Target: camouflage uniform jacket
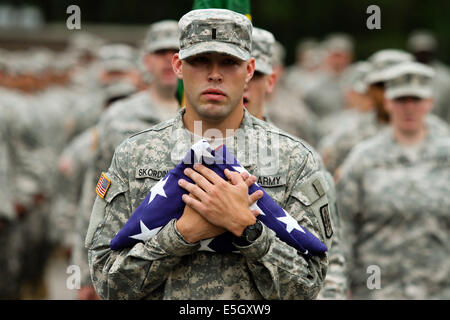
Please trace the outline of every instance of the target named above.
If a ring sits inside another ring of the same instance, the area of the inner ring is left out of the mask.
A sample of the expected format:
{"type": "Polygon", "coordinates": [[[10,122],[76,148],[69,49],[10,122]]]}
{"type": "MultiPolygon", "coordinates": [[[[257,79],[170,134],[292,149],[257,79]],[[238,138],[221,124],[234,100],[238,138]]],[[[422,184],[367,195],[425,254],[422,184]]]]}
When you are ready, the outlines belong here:
{"type": "MultiPolygon", "coordinates": [[[[111,166],[106,174],[112,182],[104,198],[96,197],[86,238],[86,246],[89,250],[89,264],[93,282],[97,292],[102,298],[119,299],[311,299],[316,297],[325,278],[328,262],[327,254],[306,259],[294,249],[278,239],[273,231],[264,226],[262,234],[252,245],[239,248],[240,253],[221,254],[199,251],[199,243],[188,244],[175,228],[175,219],[170,222],[154,237],[144,243],[138,243],[134,247],[112,252],[109,246],[111,240],[123,226],[151,189],[166,172],[174,167],[194,142],[193,135],[187,134],[182,119],[185,109],[181,109],[175,118],[159,124],[124,141],[116,150],[111,166]]],[[[246,111],[240,128],[243,135],[235,134],[235,146],[229,148],[244,168],[261,179],[268,194],[295,218],[329,246],[331,241],[320,217],[320,209],[328,204],[328,186],[317,154],[297,139],[274,128],[270,125],[255,118],[246,111]],[[269,148],[274,158],[258,157],[258,153],[269,148]],[[313,182],[321,184],[321,193],[314,189],[313,182]],[[279,142],[279,149],[272,147],[277,138],[279,142]],[[238,136],[242,138],[241,144],[236,143],[238,136]],[[254,153],[245,151],[254,147],[254,153]],[[275,180],[280,183],[267,183],[275,180]]]]}
{"type": "Polygon", "coordinates": [[[450,263],[448,258],[450,254],[450,229],[449,220],[450,142],[449,136],[441,136],[432,131],[428,132],[426,140],[412,152],[396,143],[391,128],[357,145],[352,151],[342,166],[341,177],[336,186],[340,209],[352,254],[349,265],[351,271],[351,287],[353,299],[448,299],[450,295],[450,263]],[[368,266],[379,266],[380,273],[380,289],[369,290],[367,284],[368,276],[368,266]]]}

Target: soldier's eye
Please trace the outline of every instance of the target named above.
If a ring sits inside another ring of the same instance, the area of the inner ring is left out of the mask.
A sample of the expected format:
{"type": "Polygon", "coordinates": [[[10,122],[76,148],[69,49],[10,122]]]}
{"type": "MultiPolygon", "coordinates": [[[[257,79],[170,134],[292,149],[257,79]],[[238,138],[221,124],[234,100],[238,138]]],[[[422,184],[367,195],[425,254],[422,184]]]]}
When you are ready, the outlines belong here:
{"type": "Polygon", "coordinates": [[[234,59],[230,58],[225,59],[223,60],[223,64],[228,65],[234,65],[238,64],[238,61],[234,59]]]}
{"type": "Polygon", "coordinates": [[[194,57],[188,60],[189,63],[194,64],[204,64],[208,62],[208,58],[204,56],[196,56],[198,57],[194,57]]]}

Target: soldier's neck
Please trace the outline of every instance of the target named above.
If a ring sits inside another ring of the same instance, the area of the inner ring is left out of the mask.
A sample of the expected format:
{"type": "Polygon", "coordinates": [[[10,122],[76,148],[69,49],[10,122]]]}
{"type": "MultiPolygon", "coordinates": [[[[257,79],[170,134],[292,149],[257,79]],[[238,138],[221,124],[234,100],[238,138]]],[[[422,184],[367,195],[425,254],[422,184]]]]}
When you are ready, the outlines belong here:
{"type": "Polygon", "coordinates": [[[172,106],[172,105],[177,106],[177,101],[175,97],[175,91],[173,87],[168,87],[158,86],[155,84],[150,84],[148,88],[148,91],[152,98],[157,102],[165,105],[172,106]]]}
{"type": "Polygon", "coordinates": [[[395,141],[396,140],[400,145],[407,146],[412,146],[420,144],[425,140],[426,136],[426,129],[427,128],[423,127],[419,130],[415,131],[406,131],[395,128],[393,129],[395,141]]]}
{"type": "Polygon", "coordinates": [[[193,107],[191,107],[187,101],[186,106],[186,111],[183,117],[184,124],[187,130],[196,134],[204,136],[206,131],[211,130],[208,132],[208,136],[211,136],[212,129],[220,131],[221,137],[225,138],[231,135],[234,135],[235,131],[239,128],[243,119],[244,113],[243,104],[237,107],[224,119],[215,119],[207,118],[203,117],[197,113],[193,107]]]}

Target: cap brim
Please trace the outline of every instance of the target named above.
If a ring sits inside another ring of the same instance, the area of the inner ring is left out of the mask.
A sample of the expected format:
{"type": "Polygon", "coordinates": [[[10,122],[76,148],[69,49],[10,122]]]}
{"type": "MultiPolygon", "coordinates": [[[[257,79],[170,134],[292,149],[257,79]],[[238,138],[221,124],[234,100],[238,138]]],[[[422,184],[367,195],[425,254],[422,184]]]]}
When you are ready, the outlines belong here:
{"type": "Polygon", "coordinates": [[[432,96],[432,89],[430,88],[407,87],[406,87],[398,87],[400,88],[387,89],[385,93],[387,99],[395,99],[403,97],[417,97],[423,99],[431,98],[432,96]]]}
{"type": "Polygon", "coordinates": [[[387,79],[386,71],[384,70],[380,70],[382,71],[374,71],[368,74],[366,79],[365,81],[369,84],[373,84],[379,82],[385,82],[387,79]]]}
{"type": "Polygon", "coordinates": [[[179,56],[181,60],[203,53],[214,52],[226,54],[233,56],[241,60],[246,61],[250,59],[250,53],[247,51],[233,44],[216,41],[210,41],[206,42],[201,42],[179,51],[179,56]]]}

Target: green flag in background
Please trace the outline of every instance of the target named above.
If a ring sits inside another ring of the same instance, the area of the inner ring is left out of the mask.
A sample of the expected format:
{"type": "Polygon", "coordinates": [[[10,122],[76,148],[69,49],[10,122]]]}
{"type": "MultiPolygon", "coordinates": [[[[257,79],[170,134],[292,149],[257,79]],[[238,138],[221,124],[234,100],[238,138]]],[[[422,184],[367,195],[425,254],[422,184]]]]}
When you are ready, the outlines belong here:
{"type": "Polygon", "coordinates": [[[251,21],[250,6],[250,0],[194,0],[193,10],[194,9],[221,8],[231,10],[242,14],[247,16],[251,21]]]}
{"type": "MultiPolygon", "coordinates": [[[[226,9],[234,11],[242,14],[246,16],[251,20],[252,20],[250,12],[250,0],[194,0],[193,10],[198,9],[204,9],[213,8],[226,9]]],[[[182,108],[185,105],[184,96],[184,89],[182,80],[179,79],[178,82],[176,92],[176,97],[182,108]]]]}

